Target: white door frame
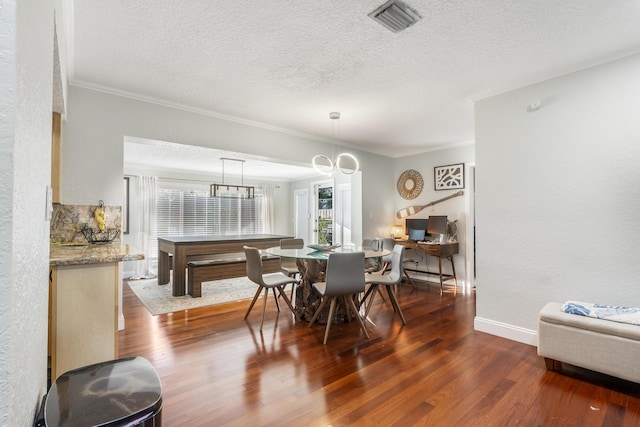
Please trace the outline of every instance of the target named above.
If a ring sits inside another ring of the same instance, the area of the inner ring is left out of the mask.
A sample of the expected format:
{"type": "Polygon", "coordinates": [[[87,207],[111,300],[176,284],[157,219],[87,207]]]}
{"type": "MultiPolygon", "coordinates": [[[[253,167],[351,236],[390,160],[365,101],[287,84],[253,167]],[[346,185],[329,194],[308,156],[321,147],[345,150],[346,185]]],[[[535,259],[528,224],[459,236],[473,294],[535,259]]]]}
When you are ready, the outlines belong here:
{"type": "Polygon", "coordinates": [[[466,200],[467,209],[466,234],[466,260],[465,264],[466,274],[466,285],[467,289],[475,288],[475,275],[476,267],[475,262],[476,256],[475,251],[476,244],[475,240],[476,236],[475,230],[476,226],[475,221],[475,163],[469,163],[467,166],[467,178],[468,188],[466,200]]]}
{"type": "Polygon", "coordinates": [[[310,242],[310,219],[311,215],[309,211],[309,199],[308,195],[309,193],[308,189],[298,189],[294,191],[294,237],[301,238],[306,242],[310,242]]]}
{"type": "Polygon", "coordinates": [[[317,244],[318,242],[318,189],[321,187],[327,187],[331,186],[333,189],[333,196],[332,207],[335,213],[335,180],[331,178],[320,181],[316,181],[311,183],[311,192],[314,196],[309,199],[313,205],[313,206],[310,212],[313,216],[312,221],[310,221],[311,233],[310,238],[311,236],[312,243],[317,244]]]}

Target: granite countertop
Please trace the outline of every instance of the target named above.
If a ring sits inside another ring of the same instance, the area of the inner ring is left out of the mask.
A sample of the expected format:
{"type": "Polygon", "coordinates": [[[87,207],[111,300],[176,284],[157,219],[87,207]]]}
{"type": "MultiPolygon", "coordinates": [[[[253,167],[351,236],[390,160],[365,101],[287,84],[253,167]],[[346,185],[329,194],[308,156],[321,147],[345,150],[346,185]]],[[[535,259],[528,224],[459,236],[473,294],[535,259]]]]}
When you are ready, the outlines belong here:
{"type": "Polygon", "coordinates": [[[112,243],[98,244],[78,244],[52,243],[50,246],[50,265],[54,266],[63,265],[76,265],[87,264],[108,263],[124,261],[132,261],[144,259],[144,254],[138,250],[122,242],[117,241],[112,243]]]}

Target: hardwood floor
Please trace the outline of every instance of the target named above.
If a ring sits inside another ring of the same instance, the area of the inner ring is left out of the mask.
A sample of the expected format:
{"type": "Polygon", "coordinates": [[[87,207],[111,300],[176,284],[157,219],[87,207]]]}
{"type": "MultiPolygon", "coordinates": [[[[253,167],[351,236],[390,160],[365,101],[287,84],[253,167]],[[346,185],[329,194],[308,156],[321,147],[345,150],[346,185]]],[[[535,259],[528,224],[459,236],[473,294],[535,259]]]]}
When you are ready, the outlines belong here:
{"type": "Polygon", "coordinates": [[[160,374],[163,387],[163,426],[352,426],[512,426],[640,426],[640,386],[565,365],[565,375],[546,370],[534,347],[474,331],[475,295],[461,293],[440,295],[438,286],[418,282],[418,290],[406,285],[398,287],[398,300],[409,324],[403,327],[398,316],[394,316],[388,299],[384,302],[377,295],[367,326],[371,339],[365,339],[356,322],[333,325],[327,345],[322,344],[324,325],[307,326],[307,322],[296,323],[284,304],[278,317],[273,298],[269,299],[263,334],[259,332],[261,300],[257,304],[246,322],[243,318],[249,300],[152,317],[124,283],[123,303],[126,329],[119,334],[120,357],[140,355],[150,360],[160,374]]]}

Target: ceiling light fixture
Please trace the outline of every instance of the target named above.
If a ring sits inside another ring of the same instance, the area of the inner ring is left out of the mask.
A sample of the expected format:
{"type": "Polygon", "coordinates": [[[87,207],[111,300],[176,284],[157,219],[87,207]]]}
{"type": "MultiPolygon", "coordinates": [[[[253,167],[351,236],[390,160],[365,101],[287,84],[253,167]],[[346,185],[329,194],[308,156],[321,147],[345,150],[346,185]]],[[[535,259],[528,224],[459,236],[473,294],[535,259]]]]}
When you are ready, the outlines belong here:
{"type": "Polygon", "coordinates": [[[255,196],[253,186],[244,186],[243,179],[243,167],[245,160],[229,158],[220,158],[222,165],[222,184],[211,184],[210,189],[210,197],[227,198],[232,198],[253,199],[255,196]],[[241,163],[241,184],[237,185],[225,184],[225,161],[233,161],[241,163]]]}
{"type": "MultiPolygon", "coordinates": [[[[312,158],[312,165],[316,171],[322,174],[330,176],[336,170],[345,175],[354,175],[359,169],[359,164],[357,158],[353,155],[349,153],[341,153],[336,157],[335,161],[324,155],[317,155],[312,158]],[[351,162],[351,166],[347,164],[351,162]]],[[[329,118],[333,121],[340,119],[340,112],[329,112],[329,118]]],[[[332,122],[332,137],[333,135],[333,124],[338,122],[332,122]]]]}
{"type": "Polygon", "coordinates": [[[397,33],[413,25],[422,18],[418,13],[418,12],[399,0],[390,0],[367,15],[391,31],[397,33]]]}

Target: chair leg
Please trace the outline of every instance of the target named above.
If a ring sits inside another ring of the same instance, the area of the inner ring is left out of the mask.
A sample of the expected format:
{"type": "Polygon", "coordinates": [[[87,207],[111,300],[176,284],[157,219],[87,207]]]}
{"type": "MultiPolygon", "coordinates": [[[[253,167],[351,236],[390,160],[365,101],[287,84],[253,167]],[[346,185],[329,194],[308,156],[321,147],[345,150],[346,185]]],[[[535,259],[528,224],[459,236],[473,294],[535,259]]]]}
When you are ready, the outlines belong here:
{"type": "Polygon", "coordinates": [[[285,301],[288,306],[295,315],[295,311],[293,307],[291,302],[287,296],[285,290],[280,286],[277,287],[279,294],[285,301]]]}
{"type": "MultiPolygon", "coordinates": [[[[293,301],[294,301],[294,295],[295,289],[297,284],[295,283],[290,284],[292,285],[290,295],[291,293],[290,300],[293,301]]],[[[288,277],[297,278],[295,277],[299,274],[297,273],[293,273],[288,275],[290,276],[288,277]]],[[[278,299],[280,296],[281,295],[278,295],[278,299]]],[[[285,286],[286,288],[286,285],[285,286]]]]}
{"type": "Polygon", "coordinates": [[[391,286],[387,286],[387,291],[394,307],[394,310],[399,314],[402,321],[403,325],[406,325],[406,321],[402,311],[398,303],[395,293],[392,288],[391,286]]]}
{"type": "Polygon", "coordinates": [[[418,288],[417,287],[409,275],[406,270],[403,270],[403,273],[406,278],[409,282],[414,288],[418,288]]]}
{"type": "Polygon", "coordinates": [[[272,288],[272,290],[274,297],[276,303],[277,311],[280,312],[280,309],[278,299],[278,294],[277,296],[275,288],[272,288]]]}
{"type": "MultiPolygon", "coordinates": [[[[358,305],[361,306],[365,303],[366,300],[371,294],[375,289],[375,285],[371,284],[364,294],[363,298],[359,301],[358,305]]],[[[374,299],[372,298],[376,295],[375,294],[370,298],[374,299]]]]}
{"type": "MultiPolygon", "coordinates": [[[[353,300],[350,296],[343,296],[343,297],[345,301],[345,305],[350,308],[353,312],[355,316],[355,317],[364,333],[367,339],[369,338],[369,335],[364,323],[363,319],[360,316],[353,300]]],[[[325,336],[325,340],[326,342],[326,338],[325,336]]]]}
{"type": "Polygon", "coordinates": [[[265,288],[265,292],[263,304],[262,316],[260,328],[260,331],[262,331],[263,327],[264,320],[265,316],[266,306],[268,297],[268,293],[269,289],[267,288],[265,288]]]}
{"type": "Polygon", "coordinates": [[[308,327],[311,327],[315,322],[324,308],[325,305],[328,299],[328,297],[323,297],[320,304],[309,323],[308,327]]]}
{"type": "Polygon", "coordinates": [[[244,319],[246,319],[251,311],[255,303],[261,292],[263,287],[262,286],[258,286],[258,288],[250,305],[244,317],[244,319]]]}
{"type": "Polygon", "coordinates": [[[331,297],[331,301],[328,318],[327,319],[326,327],[324,337],[323,344],[327,344],[328,335],[332,324],[335,311],[337,297],[331,297]]]}
{"type": "MultiPolygon", "coordinates": [[[[366,306],[365,311],[364,318],[366,319],[368,316],[368,314],[373,303],[375,295],[375,291],[371,296],[366,306]]],[[[374,291],[379,289],[377,284],[372,284],[371,287],[374,291]]]]}
{"type": "MultiPolygon", "coordinates": [[[[297,284],[298,283],[292,283],[291,286],[291,294],[290,299],[291,301],[295,301],[294,296],[297,284]]],[[[295,275],[294,276],[295,278],[295,275]]]]}

